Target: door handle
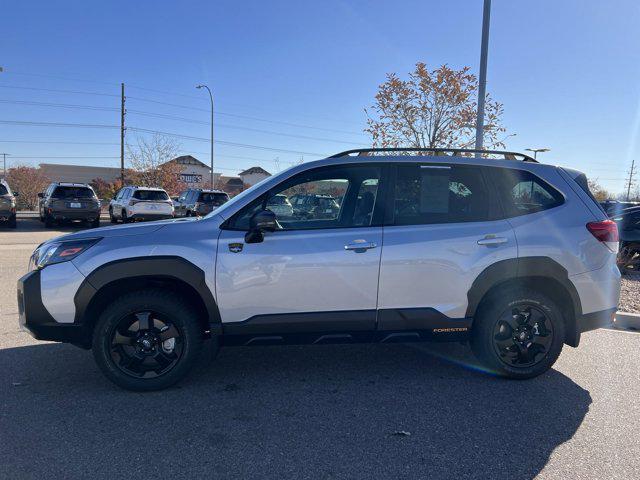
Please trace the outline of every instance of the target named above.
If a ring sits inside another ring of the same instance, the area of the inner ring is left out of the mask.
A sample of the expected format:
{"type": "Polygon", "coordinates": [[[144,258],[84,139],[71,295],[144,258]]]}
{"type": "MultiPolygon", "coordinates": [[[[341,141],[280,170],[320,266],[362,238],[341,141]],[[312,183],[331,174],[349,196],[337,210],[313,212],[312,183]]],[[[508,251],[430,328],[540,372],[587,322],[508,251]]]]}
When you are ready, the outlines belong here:
{"type": "Polygon", "coordinates": [[[373,242],[368,242],[364,240],[356,240],[344,246],[344,250],[349,250],[362,251],[375,248],[377,247],[377,244],[373,242]]]}
{"type": "Polygon", "coordinates": [[[478,240],[477,243],[478,245],[491,246],[495,246],[506,243],[508,242],[508,238],[502,237],[497,237],[499,236],[488,234],[490,235],[487,235],[483,238],[478,240]]]}

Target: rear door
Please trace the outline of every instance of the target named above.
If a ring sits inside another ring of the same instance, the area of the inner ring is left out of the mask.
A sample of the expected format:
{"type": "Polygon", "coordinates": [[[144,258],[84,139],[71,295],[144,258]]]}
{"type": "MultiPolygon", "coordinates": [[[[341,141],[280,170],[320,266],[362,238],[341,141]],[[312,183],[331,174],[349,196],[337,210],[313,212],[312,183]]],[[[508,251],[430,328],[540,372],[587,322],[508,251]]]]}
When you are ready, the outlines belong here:
{"type": "Polygon", "coordinates": [[[382,248],[382,166],[372,165],[324,167],[305,172],[285,181],[266,195],[246,207],[233,217],[223,229],[219,238],[216,271],[216,293],[225,332],[235,334],[251,331],[278,333],[345,331],[372,332],[375,328],[379,265],[382,248]],[[252,215],[266,206],[270,197],[280,194],[291,196],[302,192],[308,194],[327,194],[344,196],[339,209],[333,217],[302,218],[287,216],[278,219],[281,229],[265,234],[263,243],[245,243],[245,235],[252,215]]]}
{"type": "Polygon", "coordinates": [[[427,163],[397,164],[392,174],[393,190],[389,196],[384,231],[384,245],[381,262],[379,297],[379,330],[430,329],[431,321],[442,320],[442,315],[452,318],[464,318],[468,302],[467,293],[478,275],[487,267],[501,260],[517,257],[517,248],[513,231],[508,222],[503,220],[485,174],[484,167],[427,163]]]}

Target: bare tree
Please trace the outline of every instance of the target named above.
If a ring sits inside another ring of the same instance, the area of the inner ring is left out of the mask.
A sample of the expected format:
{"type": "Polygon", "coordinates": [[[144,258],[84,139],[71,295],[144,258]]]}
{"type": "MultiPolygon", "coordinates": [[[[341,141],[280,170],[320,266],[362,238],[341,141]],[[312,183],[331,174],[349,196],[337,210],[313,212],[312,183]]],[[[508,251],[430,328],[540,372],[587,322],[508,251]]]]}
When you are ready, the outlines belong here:
{"type": "Polygon", "coordinates": [[[138,138],[136,146],[127,145],[132,170],[130,174],[132,182],[145,186],[165,188],[170,195],[174,194],[183,187],[183,183],[180,179],[181,166],[176,163],[170,161],[177,157],[180,150],[180,144],[171,138],[157,134],[150,138],[138,138]]]}
{"type": "MultiPolygon", "coordinates": [[[[415,70],[408,75],[408,79],[404,80],[394,73],[388,74],[385,82],[380,86],[370,113],[366,110],[368,127],[364,131],[371,134],[374,147],[451,148],[470,148],[475,142],[475,132],[478,82],[468,66],[456,71],[445,64],[434,70],[429,70],[425,63],[417,63],[415,70]]],[[[484,145],[489,148],[502,148],[506,129],[502,126],[501,119],[503,108],[502,104],[493,101],[487,93],[485,108],[484,145]]]]}
{"type": "Polygon", "coordinates": [[[598,178],[594,179],[588,179],[588,185],[589,189],[592,194],[597,201],[600,202],[613,198],[613,195],[598,183],[598,178]]]}

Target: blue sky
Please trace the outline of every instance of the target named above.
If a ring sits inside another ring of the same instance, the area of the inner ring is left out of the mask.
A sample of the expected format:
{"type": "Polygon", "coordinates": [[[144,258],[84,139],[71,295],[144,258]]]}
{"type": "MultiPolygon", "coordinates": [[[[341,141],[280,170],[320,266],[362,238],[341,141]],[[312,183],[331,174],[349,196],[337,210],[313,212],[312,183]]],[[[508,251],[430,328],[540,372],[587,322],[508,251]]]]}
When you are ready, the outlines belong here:
{"type": "MultiPolygon", "coordinates": [[[[119,82],[127,84],[128,126],[208,138],[208,96],[193,87],[203,81],[214,89],[217,112],[216,140],[286,150],[280,151],[216,144],[216,163],[225,175],[256,164],[273,171],[300,160],[303,151],[305,160],[366,144],[364,107],[370,106],[377,88],[388,72],[407,73],[417,61],[478,69],[482,0],[360,1],[157,1],[26,1],[4,3],[0,61],[0,120],[119,125],[119,82]],[[32,105],[14,102],[34,102],[101,107],[96,110],[32,105]],[[143,115],[134,111],[185,118],[199,123],[143,115]],[[104,94],[94,95],[36,90],[63,90],[104,94]]],[[[550,147],[542,161],[579,168],[613,191],[621,191],[632,158],[640,159],[640,4],[633,0],[536,0],[493,0],[487,91],[505,106],[504,122],[511,136],[507,148],[550,147]]],[[[119,129],[43,127],[0,124],[0,151],[13,154],[9,164],[72,163],[119,166],[119,129]],[[106,145],[31,142],[94,142],[106,145]]],[[[178,139],[183,151],[208,162],[208,142],[178,139]]],[[[127,134],[129,143],[142,133],[131,130],[127,134]]]]}

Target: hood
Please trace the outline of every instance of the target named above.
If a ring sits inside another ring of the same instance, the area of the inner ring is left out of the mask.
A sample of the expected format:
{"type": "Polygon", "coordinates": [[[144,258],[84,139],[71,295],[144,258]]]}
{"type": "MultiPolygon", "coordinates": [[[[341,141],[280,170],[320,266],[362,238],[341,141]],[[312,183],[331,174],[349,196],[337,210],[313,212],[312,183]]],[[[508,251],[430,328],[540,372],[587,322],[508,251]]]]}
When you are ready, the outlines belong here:
{"type": "Polygon", "coordinates": [[[107,226],[99,228],[89,229],[74,233],[68,234],[50,239],[43,243],[48,243],[53,241],[81,239],[98,237],[107,238],[121,237],[135,235],[149,235],[154,233],[168,225],[185,223],[184,224],[200,220],[194,216],[188,218],[149,222],[107,226]]]}

